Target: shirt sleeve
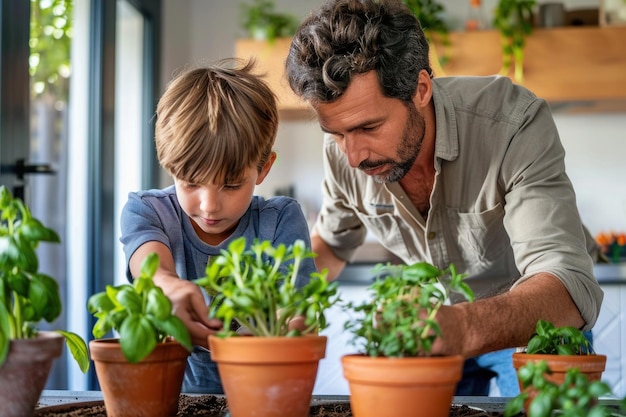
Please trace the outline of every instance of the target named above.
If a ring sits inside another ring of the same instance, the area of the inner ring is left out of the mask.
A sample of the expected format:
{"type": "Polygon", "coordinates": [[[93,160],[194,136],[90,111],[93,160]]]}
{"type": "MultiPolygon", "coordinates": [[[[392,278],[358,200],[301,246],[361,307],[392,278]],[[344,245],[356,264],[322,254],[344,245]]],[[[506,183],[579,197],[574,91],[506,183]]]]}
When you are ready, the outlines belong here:
{"type": "MultiPolygon", "coordinates": [[[[273,245],[276,246],[280,244],[291,245],[297,240],[302,240],[307,248],[311,249],[311,244],[308,224],[301,207],[297,200],[289,198],[279,197],[278,200],[287,201],[283,206],[281,201],[279,213],[274,230],[273,245]]],[[[311,275],[317,271],[313,258],[305,258],[301,263],[296,281],[296,287],[301,288],[309,282],[311,275]]],[[[267,225],[273,223],[269,221],[267,225]]],[[[262,231],[261,236],[265,235],[262,231]]],[[[262,223],[260,226],[265,227],[262,223]]]]}
{"type": "Polygon", "coordinates": [[[542,100],[536,100],[527,109],[523,123],[512,139],[502,164],[502,180],[506,195],[504,225],[509,235],[518,268],[522,276],[515,286],[537,273],[546,272],[553,274],[564,284],[586,323],[584,330],[592,329],[600,310],[603,293],[593,274],[593,262],[588,253],[584,230],[578,211],[573,187],[565,171],[564,152],[557,130],[547,104],[542,100]]]}
{"type": "MultiPolygon", "coordinates": [[[[347,170],[351,168],[331,138],[327,136],[324,140],[323,162],[324,166],[324,178],[322,186],[322,192],[323,196],[321,208],[314,228],[320,236],[330,247],[336,256],[347,262],[351,260],[359,246],[363,244],[367,233],[367,229],[351,207],[348,195],[340,184],[351,184],[347,170]]],[[[358,184],[353,184],[356,188],[358,184]]]]}
{"type": "Polygon", "coordinates": [[[120,241],[123,245],[127,265],[126,272],[128,280],[132,280],[132,276],[128,265],[130,258],[137,249],[146,242],[153,241],[161,242],[169,248],[170,244],[169,240],[165,232],[162,218],[154,207],[150,203],[148,199],[143,199],[139,193],[129,193],[128,200],[122,210],[120,219],[121,233],[120,241]]]}

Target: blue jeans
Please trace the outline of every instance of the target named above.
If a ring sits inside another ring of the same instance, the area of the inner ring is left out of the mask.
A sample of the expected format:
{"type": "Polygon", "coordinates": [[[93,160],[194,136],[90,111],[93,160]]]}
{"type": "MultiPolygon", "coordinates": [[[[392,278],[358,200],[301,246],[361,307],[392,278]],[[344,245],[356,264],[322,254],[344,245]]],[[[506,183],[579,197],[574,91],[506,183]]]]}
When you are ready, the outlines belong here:
{"type": "Polygon", "coordinates": [[[491,352],[468,359],[465,361],[462,380],[458,383],[455,395],[460,396],[489,396],[491,379],[494,378],[500,392],[500,396],[507,397],[513,397],[519,394],[519,387],[517,379],[517,375],[512,363],[512,355],[516,349],[507,349],[498,351],[491,352]]]}
{"type": "MultiPolygon", "coordinates": [[[[463,376],[457,387],[455,395],[462,396],[485,396],[489,395],[491,380],[495,377],[495,382],[500,392],[499,396],[506,397],[513,397],[520,393],[519,388],[516,371],[512,364],[512,355],[516,349],[506,349],[477,356],[466,360],[464,365],[463,376]]],[[[593,339],[591,331],[583,332],[592,345],[593,339]]]]}

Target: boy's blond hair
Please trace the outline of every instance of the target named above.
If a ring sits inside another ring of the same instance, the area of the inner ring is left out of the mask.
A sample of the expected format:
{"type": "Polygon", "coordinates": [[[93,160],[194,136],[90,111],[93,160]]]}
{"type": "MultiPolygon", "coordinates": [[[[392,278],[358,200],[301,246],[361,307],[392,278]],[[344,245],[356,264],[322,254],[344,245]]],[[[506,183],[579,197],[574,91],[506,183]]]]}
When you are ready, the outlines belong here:
{"type": "Polygon", "coordinates": [[[157,154],[161,166],[176,179],[195,184],[224,184],[241,180],[245,170],[255,165],[260,171],[271,154],[277,131],[278,119],[276,97],[267,84],[253,73],[254,61],[243,62],[233,59],[219,61],[216,65],[188,70],[182,73],[171,82],[158,103],[155,138],[157,154]]]}

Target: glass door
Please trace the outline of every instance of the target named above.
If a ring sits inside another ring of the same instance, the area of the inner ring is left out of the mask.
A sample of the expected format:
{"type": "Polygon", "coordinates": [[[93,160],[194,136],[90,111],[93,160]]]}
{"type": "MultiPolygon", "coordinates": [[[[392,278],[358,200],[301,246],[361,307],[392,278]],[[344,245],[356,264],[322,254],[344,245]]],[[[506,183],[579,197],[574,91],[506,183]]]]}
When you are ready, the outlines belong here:
{"type": "MultiPolygon", "coordinates": [[[[86,309],[86,301],[89,295],[121,280],[119,270],[123,271],[118,226],[119,210],[129,190],[155,186],[159,177],[154,155],[152,118],[158,89],[158,41],[160,10],[160,0],[0,0],[0,183],[7,186],[30,206],[35,216],[59,233],[62,245],[40,245],[40,270],[56,278],[60,284],[64,308],[62,316],[53,324],[42,323],[41,329],[69,329],[90,340],[93,322],[86,309]]],[[[97,384],[93,370],[85,377],[66,353],[56,362],[45,389],[95,389],[97,384]]]]}

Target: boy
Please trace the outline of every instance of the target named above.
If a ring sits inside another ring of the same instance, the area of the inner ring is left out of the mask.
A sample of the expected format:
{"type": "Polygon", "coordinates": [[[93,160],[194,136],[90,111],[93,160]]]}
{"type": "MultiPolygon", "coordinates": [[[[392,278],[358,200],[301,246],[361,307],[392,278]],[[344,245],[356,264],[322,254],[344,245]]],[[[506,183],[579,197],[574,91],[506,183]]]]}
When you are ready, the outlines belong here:
{"type": "MultiPolygon", "coordinates": [[[[253,194],[255,186],[264,180],[276,158],[272,148],[277,132],[278,116],[275,96],[265,82],[252,74],[253,61],[231,68],[232,60],[224,60],[216,65],[186,71],[171,82],[158,104],[155,138],[158,159],[161,165],[174,179],[174,185],[164,189],[131,193],[121,215],[122,241],[127,260],[129,277],[138,275],[141,262],[149,252],[156,252],[160,258],[160,265],[154,280],[171,299],[175,313],[186,325],[196,346],[189,358],[183,386],[183,392],[223,393],[216,365],[209,356],[207,336],[221,329],[221,321],[208,318],[208,309],[200,288],[190,281],[204,275],[207,262],[234,239],[244,235],[250,243],[256,238],[290,245],[297,239],[303,239],[310,246],[308,226],[299,204],[291,198],[277,197],[266,200],[253,194]]],[[[301,268],[300,286],[304,284],[316,267],[310,257],[301,268]]]]}

